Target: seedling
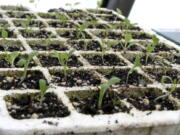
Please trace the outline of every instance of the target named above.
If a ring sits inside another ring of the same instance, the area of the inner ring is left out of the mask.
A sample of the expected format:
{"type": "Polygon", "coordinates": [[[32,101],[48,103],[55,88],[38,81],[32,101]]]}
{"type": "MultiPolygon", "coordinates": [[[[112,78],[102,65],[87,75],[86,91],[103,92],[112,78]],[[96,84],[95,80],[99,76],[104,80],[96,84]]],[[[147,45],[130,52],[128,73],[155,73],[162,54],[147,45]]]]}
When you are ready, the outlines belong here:
{"type": "Polygon", "coordinates": [[[53,57],[56,57],[58,59],[59,63],[59,64],[63,66],[63,71],[66,79],[67,77],[67,71],[68,61],[71,56],[72,56],[75,51],[75,49],[70,50],[68,53],[59,53],[55,51],[53,55],[53,57]]]}
{"type": "Polygon", "coordinates": [[[10,25],[6,24],[1,28],[1,37],[5,40],[8,36],[8,31],[7,30],[9,26],[10,25]]]}
{"type": "Polygon", "coordinates": [[[131,34],[129,33],[125,33],[124,42],[121,43],[123,44],[121,44],[123,48],[123,51],[126,52],[128,48],[135,44],[137,42],[131,40],[133,39],[131,34]]]}
{"type": "Polygon", "coordinates": [[[155,46],[159,43],[159,39],[154,35],[153,34],[152,39],[153,42],[146,47],[146,55],[145,62],[147,65],[148,59],[149,57],[152,52],[154,52],[155,48],[155,46]]]}
{"type": "Polygon", "coordinates": [[[68,19],[65,15],[61,14],[57,14],[56,17],[56,18],[60,20],[63,24],[64,25],[67,23],[68,19]]]}
{"type": "Polygon", "coordinates": [[[81,25],[79,26],[81,27],[76,28],[77,33],[77,37],[80,38],[82,35],[82,38],[85,38],[84,30],[88,27],[88,24],[83,24],[81,25]]]}
{"type": "Polygon", "coordinates": [[[133,67],[130,69],[127,75],[126,82],[126,86],[128,83],[130,73],[131,74],[136,70],[134,69],[138,67],[141,68],[142,66],[140,59],[141,61],[141,57],[140,56],[136,56],[133,67]]]}
{"type": "Polygon", "coordinates": [[[100,89],[98,103],[98,109],[101,109],[103,100],[103,98],[107,90],[110,90],[110,87],[115,84],[119,82],[120,80],[120,79],[116,77],[112,77],[109,81],[105,83],[100,85],[100,89]]]}
{"type": "Polygon", "coordinates": [[[98,8],[101,8],[103,1],[102,0],[98,0],[97,3],[98,8]]]}
{"type": "Polygon", "coordinates": [[[168,92],[167,93],[156,98],[155,101],[159,100],[160,99],[164,98],[168,96],[173,92],[177,90],[177,84],[179,84],[180,83],[180,79],[172,79],[171,77],[167,76],[162,76],[161,80],[161,84],[164,85],[165,81],[168,80],[171,82],[172,86],[168,92]]]}
{"type": "Polygon", "coordinates": [[[45,98],[45,94],[46,92],[50,87],[51,86],[47,86],[46,81],[44,79],[40,79],[39,81],[40,95],[40,104],[41,106],[45,98]]]}
{"type": "Polygon", "coordinates": [[[122,11],[118,8],[116,8],[116,12],[119,14],[122,14],[122,11]]]}
{"type": "Polygon", "coordinates": [[[15,59],[19,56],[19,53],[15,51],[16,52],[13,52],[9,55],[5,57],[5,60],[12,65],[11,66],[11,67],[15,67],[14,64],[15,59]]]}
{"type": "Polygon", "coordinates": [[[87,50],[88,45],[89,41],[85,40],[84,41],[84,50],[87,50]]]}
{"type": "Polygon", "coordinates": [[[51,39],[53,36],[53,34],[48,35],[48,38],[46,39],[45,40],[46,49],[50,44],[51,39]]]}
{"type": "Polygon", "coordinates": [[[21,27],[24,27],[26,30],[27,31],[30,25],[31,21],[31,17],[28,15],[27,14],[25,24],[23,21],[21,25],[23,26],[21,27]]]}
{"type": "Polygon", "coordinates": [[[35,51],[31,52],[28,56],[28,57],[20,59],[18,62],[18,66],[24,66],[24,71],[22,76],[21,79],[20,83],[22,83],[26,77],[27,75],[27,70],[30,63],[34,56],[35,56],[39,53],[35,51]]]}
{"type": "Polygon", "coordinates": [[[128,18],[125,18],[123,22],[121,24],[123,28],[127,30],[135,26],[136,24],[137,23],[132,24],[128,18]]]}

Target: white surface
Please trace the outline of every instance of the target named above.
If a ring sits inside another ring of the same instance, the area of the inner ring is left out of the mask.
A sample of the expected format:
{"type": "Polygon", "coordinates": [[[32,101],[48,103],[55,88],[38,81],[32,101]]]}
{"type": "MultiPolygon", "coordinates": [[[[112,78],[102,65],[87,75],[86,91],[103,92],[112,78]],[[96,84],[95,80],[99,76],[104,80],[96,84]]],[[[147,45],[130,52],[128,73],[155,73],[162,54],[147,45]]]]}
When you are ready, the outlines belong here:
{"type": "MultiPolygon", "coordinates": [[[[147,28],[180,28],[180,20],[179,16],[180,10],[179,5],[180,7],[180,0],[136,0],[129,18],[134,22],[136,22],[142,26],[146,27],[147,28]]],[[[73,7],[76,8],[96,8],[97,6],[97,0],[35,0],[35,2],[30,4],[29,0],[0,0],[0,4],[3,5],[11,4],[12,5],[22,4],[23,5],[31,8],[31,10],[36,11],[46,11],[51,8],[60,8],[58,7],[71,8],[64,5],[66,5],[66,3],[70,3],[72,4],[78,2],[82,3],[79,5],[73,7]]]]}

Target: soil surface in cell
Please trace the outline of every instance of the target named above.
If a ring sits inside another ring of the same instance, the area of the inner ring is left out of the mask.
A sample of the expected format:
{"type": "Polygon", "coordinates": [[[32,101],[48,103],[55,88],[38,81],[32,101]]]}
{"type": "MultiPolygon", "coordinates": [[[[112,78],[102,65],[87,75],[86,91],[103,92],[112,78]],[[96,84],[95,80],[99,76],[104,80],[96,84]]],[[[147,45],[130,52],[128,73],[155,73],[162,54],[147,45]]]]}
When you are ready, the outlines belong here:
{"type": "Polygon", "coordinates": [[[67,107],[63,105],[63,103],[59,100],[58,99],[56,95],[52,93],[46,93],[45,96],[44,100],[41,105],[40,101],[40,97],[37,93],[35,94],[28,94],[18,95],[15,97],[9,97],[9,102],[7,98],[6,104],[9,112],[9,113],[13,118],[18,119],[34,119],[51,117],[55,118],[56,117],[65,117],[69,115],[70,113],[67,107]]]}
{"type": "Polygon", "coordinates": [[[103,15],[98,15],[97,17],[105,21],[123,21],[123,19],[122,19],[117,16],[112,14],[113,15],[107,15],[101,16],[103,15]]]}
{"type": "Polygon", "coordinates": [[[67,74],[67,76],[64,75],[63,71],[59,72],[56,72],[52,73],[53,77],[52,83],[54,83],[59,86],[66,86],[70,87],[77,86],[96,86],[100,84],[101,82],[100,78],[94,75],[93,72],[87,71],[70,71],[72,72],[68,71],[67,74]]]}
{"type": "MultiPolygon", "coordinates": [[[[46,67],[57,66],[63,66],[61,65],[60,64],[60,63],[58,59],[59,58],[57,58],[50,56],[41,56],[37,57],[39,58],[42,65],[42,66],[46,67]]],[[[79,67],[83,65],[78,61],[78,60],[76,56],[71,56],[68,60],[67,64],[69,68],[70,67],[79,67]]]]}
{"type": "Polygon", "coordinates": [[[153,110],[177,110],[177,108],[173,102],[171,101],[166,97],[167,98],[163,98],[156,100],[155,100],[158,96],[154,93],[150,91],[146,92],[145,92],[143,96],[130,96],[128,99],[127,97],[127,101],[134,105],[136,108],[142,111],[153,110]]]}
{"type": "Polygon", "coordinates": [[[33,19],[37,18],[35,17],[36,16],[30,13],[17,12],[13,12],[9,11],[8,13],[7,11],[7,15],[12,18],[26,18],[28,16],[33,19]]]}
{"type": "Polygon", "coordinates": [[[72,41],[71,43],[71,40],[69,44],[74,48],[77,50],[90,51],[94,50],[95,51],[101,51],[101,47],[99,42],[94,40],[90,41],[84,41],[80,40],[82,41],[72,41]]]}
{"type": "Polygon", "coordinates": [[[115,55],[113,54],[105,54],[104,56],[100,55],[90,54],[92,55],[84,55],[84,56],[88,61],[91,65],[98,66],[124,66],[127,65],[123,62],[125,61],[123,61],[115,55]]]}
{"type": "Polygon", "coordinates": [[[132,38],[135,39],[145,40],[146,39],[151,39],[151,36],[146,33],[140,32],[130,32],[131,35],[132,33],[132,38]]]}
{"type": "Polygon", "coordinates": [[[101,38],[114,39],[118,39],[119,40],[123,39],[123,37],[122,33],[111,32],[107,32],[103,31],[99,33],[94,33],[95,35],[101,38]]]}
{"type": "Polygon", "coordinates": [[[130,74],[129,73],[129,78],[128,75],[129,70],[119,70],[114,69],[110,70],[103,70],[105,71],[97,70],[104,75],[105,75],[105,77],[109,79],[113,77],[117,77],[120,78],[120,82],[117,85],[128,87],[132,85],[135,86],[145,86],[150,83],[151,83],[148,79],[144,77],[135,71],[130,74]]]}
{"type": "Polygon", "coordinates": [[[81,31],[61,31],[63,32],[58,32],[60,36],[65,37],[63,38],[77,39],[91,39],[91,38],[85,31],[79,32],[81,31]]]}
{"type": "Polygon", "coordinates": [[[94,115],[99,114],[111,114],[120,112],[129,113],[131,108],[126,107],[120,100],[121,100],[121,97],[116,92],[112,91],[108,92],[110,91],[106,92],[103,99],[102,106],[101,108],[98,108],[98,106],[99,92],[95,92],[97,93],[93,96],[90,96],[87,98],[80,99],[76,97],[71,97],[70,99],[74,106],[78,112],[86,114],[94,115]]]}
{"type": "Polygon", "coordinates": [[[177,50],[173,48],[170,48],[163,44],[157,44],[159,45],[155,45],[154,52],[158,52],[162,51],[169,52],[177,52],[177,50]]]}
{"type": "Polygon", "coordinates": [[[75,20],[88,21],[95,21],[96,20],[92,15],[85,13],[68,13],[68,15],[71,19],[75,20]]]}
{"type": "MultiPolygon", "coordinates": [[[[176,90],[172,92],[172,95],[177,98],[180,99],[180,88],[179,87],[175,89],[176,90]]],[[[169,91],[171,91],[170,87],[168,90],[169,91]]]]}
{"type": "MultiPolygon", "coordinates": [[[[7,33],[7,37],[4,38],[17,38],[16,37],[16,36],[13,31],[15,30],[11,30],[7,29],[4,31],[5,32],[7,33]]],[[[3,35],[2,32],[3,34],[3,30],[0,28],[0,38],[3,38],[3,36],[1,35],[3,35]]]]}
{"type": "Polygon", "coordinates": [[[173,55],[169,57],[170,58],[165,57],[168,61],[174,64],[180,64],[180,56],[176,55],[173,55]]]}
{"type": "MultiPolygon", "coordinates": [[[[88,23],[87,21],[87,28],[91,29],[95,28],[96,29],[106,29],[110,27],[105,24],[97,23],[95,21],[94,25],[92,21],[92,23],[88,23]]],[[[79,22],[80,25],[84,24],[84,22],[79,22]]]]}
{"type": "Polygon", "coordinates": [[[115,44],[111,46],[113,49],[113,50],[118,51],[127,51],[125,50],[130,51],[143,51],[144,49],[139,46],[135,44],[129,46],[128,44],[126,48],[125,45],[125,44],[121,42],[116,44],[115,44]]]}
{"type": "Polygon", "coordinates": [[[17,73],[13,73],[16,75],[7,75],[9,74],[5,75],[0,75],[0,89],[6,90],[15,89],[28,89],[26,88],[33,89],[39,89],[39,81],[40,79],[44,79],[45,81],[45,79],[42,73],[38,71],[34,71],[36,72],[28,72],[28,73],[25,79],[21,82],[22,79],[20,75],[24,74],[22,72],[20,73],[19,74],[17,73]],[[19,75],[17,75],[15,74],[18,74],[19,75]]]}
{"type": "Polygon", "coordinates": [[[24,49],[21,43],[22,42],[17,41],[7,40],[1,40],[0,43],[0,51],[11,51],[9,52],[18,51],[24,51],[24,49]]]}
{"type": "Polygon", "coordinates": [[[51,32],[43,30],[38,31],[34,31],[30,30],[29,31],[23,30],[21,30],[21,33],[23,37],[28,38],[50,38],[48,37],[54,38],[55,37],[51,32]]]}
{"type": "MultiPolygon", "coordinates": [[[[147,62],[146,60],[146,56],[142,56],[140,59],[141,64],[145,66],[153,65],[153,66],[157,65],[155,66],[169,66],[167,63],[166,64],[162,58],[161,59],[155,56],[150,56],[147,58],[147,62]]],[[[134,62],[136,58],[134,57],[127,60],[130,60],[130,62],[134,63],[134,62]]]]}
{"type": "MultiPolygon", "coordinates": [[[[146,70],[150,76],[152,78],[158,81],[159,82],[161,82],[163,76],[167,76],[171,78],[173,80],[179,80],[180,78],[180,73],[176,70],[172,69],[168,70],[166,68],[162,68],[160,69],[156,69],[146,70]]],[[[164,83],[172,83],[170,79],[166,79],[165,78],[164,83]]]]}
{"type": "Polygon", "coordinates": [[[24,20],[14,20],[13,23],[14,23],[16,27],[25,27],[23,28],[28,27],[37,27],[42,28],[46,26],[41,22],[39,21],[32,20],[29,22],[28,22],[24,20]],[[28,23],[28,24],[27,25],[27,23],[28,23]]]}
{"type": "Polygon", "coordinates": [[[70,22],[54,21],[50,21],[49,23],[48,21],[49,26],[57,28],[77,28],[77,27],[74,23],[70,22]]]}

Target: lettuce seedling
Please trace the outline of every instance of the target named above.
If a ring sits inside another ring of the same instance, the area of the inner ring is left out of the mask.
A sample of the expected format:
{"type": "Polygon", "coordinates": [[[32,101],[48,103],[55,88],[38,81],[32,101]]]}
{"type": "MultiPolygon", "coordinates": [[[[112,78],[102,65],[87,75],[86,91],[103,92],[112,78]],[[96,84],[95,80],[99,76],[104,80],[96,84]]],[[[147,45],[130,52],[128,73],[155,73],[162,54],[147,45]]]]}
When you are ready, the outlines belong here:
{"type": "Polygon", "coordinates": [[[39,81],[40,95],[40,104],[42,105],[43,102],[45,98],[45,95],[46,91],[51,87],[47,85],[45,80],[44,79],[40,79],[39,81]]]}
{"type": "Polygon", "coordinates": [[[27,75],[27,73],[28,67],[30,63],[34,56],[35,56],[39,53],[35,51],[34,51],[30,53],[27,58],[23,58],[19,60],[17,64],[19,65],[17,66],[24,66],[24,70],[23,74],[21,78],[21,82],[19,83],[22,83],[26,77],[27,75]]]}
{"type": "Polygon", "coordinates": [[[79,39],[81,35],[83,39],[84,38],[85,38],[84,30],[88,27],[88,24],[83,24],[81,25],[79,26],[81,27],[76,28],[77,36],[79,39]]]}
{"type": "Polygon", "coordinates": [[[122,27],[127,30],[135,26],[136,24],[137,23],[132,24],[128,18],[125,18],[123,22],[121,24],[122,27]]]}
{"type": "Polygon", "coordinates": [[[5,57],[5,60],[12,65],[10,66],[13,67],[14,67],[14,63],[15,59],[19,56],[19,53],[15,51],[16,52],[13,52],[5,57]]]}
{"type": "Polygon", "coordinates": [[[64,25],[67,23],[68,19],[65,15],[61,14],[56,14],[56,18],[60,20],[63,24],[64,25]]]}
{"type": "Polygon", "coordinates": [[[148,59],[149,57],[152,52],[154,52],[155,48],[155,46],[159,43],[159,39],[154,35],[153,34],[152,39],[153,42],[146,47],[146,55],[145,62],[147,65],[148,59]]]}
{"type": "Polygon", "coordinates": [[[100,85],[100,89],[98,103],[98,109],[101,109],[103,100],[103,98],[107,90],[110,90],[110,87],[115,84],[119,82],[120,80],[120,79],[116,77],[112,77],[109,81],[105,83],[100,85]]]}
{"type": "Polygon", "coordinates": [[[7,30],[9,26],[9,24],[5,24],[1,29],[1,37],[5,40],[8,36],[8,31],[7,30]]]}
{"type": "Polygon", "coordinates": [[[55,51],[53,55],[53,57],[56,57],[58,59],[59,63],[59,64],[63,66],[63,71],[66,78],[67,78],[67,73],[68,61],[71,56],[73,56],[73,54],[75,51],[75,49],[70,50],[68,53],[59,53],[55,51]]]}
{"type": "Polygon", "coordinates": [[[174,79],[174,81],[171,77],[167,76],[162,76],[161,80],[161,84],[164,85],[165,81],[168,80],[171,82],[172,86],[170,89],[167,93],[156,98],[155,101],[159,100],[160,99],[164,98],[168,96],[173,92],[177,90],[177,84],[179,84],[180,83],[180,79],[174,79]]]}
{"type": "Polygon", "coordinates": [[[129,71],[127,75],[126,82],[126,86],[128,83],[130,73],[131,74],[136,70],[134,69],[138,67],[141,68],[142,66],[140,59],[141,61],[141,57],[140,56],[136,56],[133,66],[129,71]]]}
{"type": "Polygon", "coordinates": [[[125,43],[121,42],[123,43],[121,44],[123,48],[123,51],[126,52],[128,48],[132,46],[132,45],[136,43],[133,41],[132,42],[133,37],[132,39],[132,34],[128,33],[125,33],[124,42],[125,43]]]}

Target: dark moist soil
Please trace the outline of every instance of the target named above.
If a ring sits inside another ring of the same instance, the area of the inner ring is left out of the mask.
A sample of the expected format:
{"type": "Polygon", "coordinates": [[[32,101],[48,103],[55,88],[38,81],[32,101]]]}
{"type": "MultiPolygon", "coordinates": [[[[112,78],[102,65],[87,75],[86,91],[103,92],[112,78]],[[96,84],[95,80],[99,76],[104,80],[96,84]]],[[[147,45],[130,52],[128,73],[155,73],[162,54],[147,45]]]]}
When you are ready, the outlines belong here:
{"type": "MultiPolygon", "coordinates": [[[[50,56],[40,56],[38,57],[43,67],[59,66],[61,66],[63,65],[60,65],[58,59],[54,57],[50,56]]],[[[67,64],[68,64],[68,67],[78,67],[82,66],[82,63],[79,62],[76,56],[71,56],[73,57],[70,57],[67,64]]]]}
{"type": "MultiPolygon", "coordinates": [[[[177,88],[173,93],[172,91],[172,95],[177,98],[180,99],[180,88],[177,88]]],[[[171,90],[169,89],[168,89],[169,91],[171,90]]]]}
{"type": "Polygon", "coordinates": [[[111,32],[107,32],[107,33],[103,31],[99,33],[93,33],[100,38],[114,39],[118,39],[119,40],[123,39],[123,37],[122,33],[111,32]]]}
{"type": "Polygon", "coordinates": [[[112,21],[123,21],[123,19],[122,19],[117,16],[113,14],[111,15],[107,15],[101,16],[103,15],[97,15],[97,17],[105,21],[109,21],[107,22],[112,21]]]}
{"type": "MultiPolygon", "coordinates": [[[[41,21],[31,20],[28,27],[35,27],[44,28],[45,26],[41,21]]],[[[14,20],[13,22],[16,27],[24,27],[23,24],[26,24],[26,20],[14,20]]]]}
{"type": "Polygon", "coordinates": [[[39,13],[38,15],[43,18],[48,19],[58,19],[59,14],[60,15],[64,15],[63,14],[55,13],[39,13]]]}
{"type": "Polygon", "coordinates": [[[77,25],[73,24],[75,23],[69,22],[55,21],[49,21],[48,23],[50,27],[61,28],[77,28],[77,25]]]}
{"type": "MultiPolygon", "coordinates": [[[[123,30],[128,28],[120,23],[112,23],[110,24],[112,27],[113,29],[115,25],[115,29],[119,29],[123,30]]],[[[137,26],[132,26],[134,25],[130,26],[129,25],[128,29],[131,30],[141,31],[141,28],[137,26]]]]}
{"type": "MultiPolygon", "coordinates": [[[[15,30],[7,30],[5,31],[9,34],[7,34],[7,38],[16,38],[16,36],[13,31],[15,30]]],[[[2,38],[2,29],[0,27],[0,38],[2,38]]]]}
{"type": "Polygon", "coordinates": [[[28,42],[30,46],[33,50],[42,51],[50,51],[54,50],[59,51],[64,51],[69,49],[65,46],[63,45],[62,44],[62,43],[54,41],[48,41],[48,46],[45,40],[42,41],[36,41],[38,42],[34,41],[30,41],[28,42]]]}
{"type": "Polygon", "coordinates": [[[130,73],[129,78],[127,84],[126,83],[127,75],[129,71],[130,70],[117,70],[114,69],[110,70],[103,70],[105,71],[99,70],[100,74],[101,72],[104,76],[105,75],[106,78],[110,79],[114,76],[117,77],[121,79],[119,83],[117,84],[124,87],[129,87],[130,85],[137,86],[145,86],[150,83],[151,83],[150,81],[141,75],[139,74],[135,71],[131,74],[130,73]]]}
{"type": "Polygon", "coordinates": [[[180,56],[174,55],[176,56],[174,56],[170,58],[168,58],[168,62],[169,61],[174,64],[180,64],[180,56]]]}
{"type": "MultiPolygon", "coordinates": [[[[141,57],[140,61],[142,65],[147,66],[151,65],[154,66],[164,66],[162,67],[167,66],[171,66],[169,65],[166,63],[165,63],[163,59],[158,58],[154,56],[149,56],[146,64],[146,56],[141,56],[141,57]]],[[[134,57],[129,59],[127,58],[131,63],[135,63],[134,62],[136,58],[137,57],[134,57]]]]}
{"type": "Polygon", "coordinates": [[[51,13],[52,12],[66,12],[68,11],[62,8],[57,8],[59,9],[53,8],[55,9],[50,9],[47,11],[51,13]]]}
{"type": "Polygon", "coordinates": [[[85,13],[68,13],[68,17],[69,15],[70,19],[75,20],[88,21],[96,21],[96,18],[89,14],[85,13]]]}
{"type": "Polygon", "coordinates": [[[177,110],[177,108],[174,103],[167,98],[163,98],[156,101],[155,100],[158,96],[154,93],[150,91],[146,92],[145,92],[143,96],[129,96],[131,97],[127,98],[127,101],[134,105],[136,108],[142,111],[144,111],[151,110],[149,111],[156,110],[177,110]]]}
{"type": "Polygon", "coordinates": [[[59,86],[66,86],[70,87],[77,86],[95,86],[100,85],[101,81],[100,78],[94,75],[93,72],[87,71],[68,71],[67,79],[65,76],[63,73],[64,72],[58,72],[52,73],[53,77],[52,83],[54,83],[59,86]]]}
{"type": "MultiPolygon", "coordinates": [[[[139,46],[135,44],[133,45],[132,45],[126,49],[128,50],[126,51],[143,51],[144,49],[139,46]]],[[[114,51],[124,51],[122,45],[125,43],[119,43],[117,44],[116,44],[112,46],[110,47],[112,47],[114,51]]],[[[128,46],[128,45],[127,44],[127,46],[128,46]]]]}
{"type": "Polygon", "coordinates": [[[77,50],[90,51],[92,50],[97,51],[101,51],[101,47],[99,42],[94,40],[90,41],[87,41],[87,48],[86,50],[86,45],[85,41],[81,40],[82,41],[71,41],[71,39],[69,44],[74,48],[77,50]]]}
{"type": "MultiPolygon", "coordinates": [[[[164,76],[169,76],[172,80],[176,79],[176,80],[180,79],[180,73],[176,70],[172,69],[168,70],[165,69],[165,66],[163,70],[163,68],[161,69],[162,68],[156,69],[146,70],[150,76],[152,78],[158,81],[159,82],[161,82],[161,78],[164,76]]],[[[167,79],[163,82],[166,83],[170,83],[172,82],[168,79],[167,79]]]]}
{"type": "Polygon", "coordinates": [[[20,41],[6,40],[1,40],[0,43],[0,51],[8,51],[12,52],[15,51],[24,51],[25,50],[20,41]]]}
{"type": "Polygon", "coordinates": [[[61,37],[65,38],[69,38],[74,40],[75,39],[91,39],[91,37],[84,31],[81,33],[80,34],[79,31],[74,31],[76,30],[72,31],[60,31],[58,32],[61,37]],[[78,36],[78,32],[79,34],[78,36]]]}
{"type": "Polygon", "coordinates": [[[8,11],[10,12],[5,13],[11,18],[26,18],[26,16],[30,16],[30,18],[35,19],[36,19],[36,16],[30,13],[16,12],[8,11]]]}
{"type": "Polygon", "coordinates": [[[91,65],[96,66],[125,66],[126,64],[119,58],[115,55],[113,54],[107,54],[103,56],[103,60],[102,57],[102,55],[99,55],[91,54],[90,55],[86,55],[82,56],[85,57],[91,65]]]}
{"type": "MultiPolygon", "coordinates": [[[[0,89],[6,90],[15,89],[39,89],[39,81],[40,79],[44,79],[45,81],[45,79],[42,73],[38,71],[33,71],[35,72],[30,71],[32,72],[28,72],[26,79],[21,83],[20,84],[21,80],[21,76],[17,75],[18,73],[14,73],[16,74],[14,75],[1,75],[0,78],[0,89]]],[[[24,74],[21,72],[20,71],[19,74],[24,74]]]]}
{"type": "Polygon", "coordinates": [[[117,92],[111,91],[110,92],[106,92],[104,96],[102,104],[102,108],[100,109],[98,109],[98,106],[99,92],[95,92],[97,93],[93,96],[87,97],[89,98],[80,99],[76,97],[71,97],[70,100],[73,104],[73,105],[80,113],[93,115],[100,114],[112,114],[120,112],[129,113],[131,108],[126,107],[120,100],[121,100],[121,98],[118,94],[117,92]]]}
{"type": "Polygon", "coordinates": [[[7,99],[6,102],[9,114],[14,118],[17,119],[35,119],[51,117],[55,118],[56,117],[65,117],[69,115],[70,113],[67,107],[63,105],[63,104],[57,97],[54,93],[46,93],[45,95],[45,99],[41,106],[39,99],[39,94],[35,93],[37,94],[29,94],[17,95],[17,97],[10,97],[10,101],[9,103],[7,99]]]}
{"type": "Polygon", "coordinates": [[[92,24],[94,23],[84,22],[79,22],[80,26],[81,25],[85,23],[89,26],[86,27],[90,29],[95,29],[93,28],[98,29],[106,29],[110,27],[106,25],[107,24],[98,23],[94,25],[92,24]]]}
{"type": "Polygon", "coordinates": [[[28,38],[48,38],[48,36],[52,36],[50,37],[53,38],[55,37],[51,32],[43,30],[38,31],[28,30],[30,31],[22,30],[20,31],[23,37],[28,38]]]}
{"type": "Polygon", "coordinates": [[[132,38],[135,39],[139,39],[143,40],[147,39],[151,39],[151,36],[146,33],[140,32],[132,32],[129,34],[132,34],[132,38]]]}

